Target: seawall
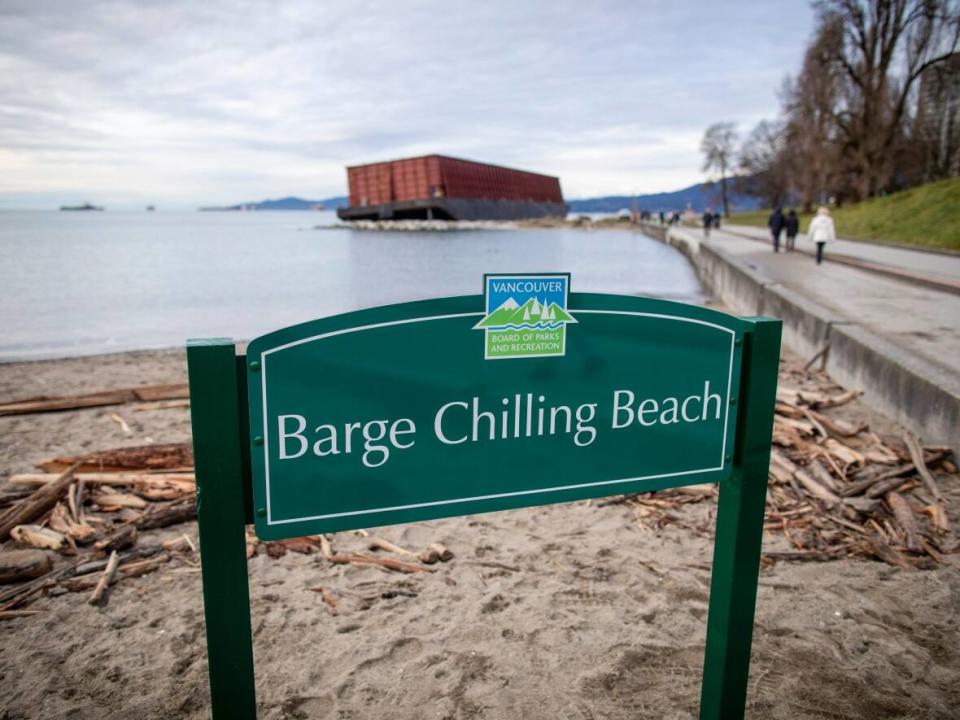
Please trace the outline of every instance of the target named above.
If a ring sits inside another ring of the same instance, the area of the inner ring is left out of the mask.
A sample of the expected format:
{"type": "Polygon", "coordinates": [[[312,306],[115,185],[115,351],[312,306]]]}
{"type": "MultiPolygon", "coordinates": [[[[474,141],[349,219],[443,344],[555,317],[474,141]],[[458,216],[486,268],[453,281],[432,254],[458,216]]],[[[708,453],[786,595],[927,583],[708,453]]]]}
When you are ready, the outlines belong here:
{"type": "Polygon", "coordinates": [[[643,232],[676,248],[690,260],[705,288],[738,314],[771,316],[783,320],[783,343],[802,357],[810,358],[829,344],[825,370],[844,386],[865,390],[864,400],[873,407],[922,437],[925,443],[949,445],[960,456],[960,380],[954,373],[910,352],[909,348],[898,345],[857,323],[854,318],[844,316],[767,277],[764,273],[717,247],[700,242],[696,234],[680,228],[644,224],[643,232]]]}

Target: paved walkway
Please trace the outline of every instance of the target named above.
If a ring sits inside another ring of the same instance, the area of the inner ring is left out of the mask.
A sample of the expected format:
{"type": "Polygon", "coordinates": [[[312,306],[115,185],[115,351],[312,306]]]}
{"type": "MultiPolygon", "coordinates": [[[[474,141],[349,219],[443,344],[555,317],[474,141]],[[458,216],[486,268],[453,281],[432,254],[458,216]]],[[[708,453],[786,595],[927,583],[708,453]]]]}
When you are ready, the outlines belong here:
{"type": "MultiPolygon", "coordinates": [[[[713,230],[708,243],[737,257],[769,278],[797,292],[906,349],[940,366],[960,379],[960,295],[908,283],[894,278],[865,271],[843,264],[827,261],[818,267],[809,255],[797,253],[772,253],[772,247],[729,231],[741,228],[713,230]]],[[[855,244],[865,252],[906,253],[905,260],[927,272],[932,270],[924,263],[939,264],[940,273],[956,273],[960,280],[960,260],[940,255],[837,240],[837,249],[855,244]]],[[[684,228],[683,232],[693,239],[704,242],[701,230],[684,228]]],[[[811,242],[797,238],[797,246],[811,242]]]]}
{"type": "MultiPolygon", "coordinates": [[[[960,255],[920,250],[913,250],[903,247],[839,239],[826,245],[826,254],[864,264],[873,269],[907,276],[917,280],[929,280],[953,287],[960,293],[960,255]]],[[[770,232],[765,228],[731,224],[724,224],[723,229],[729,233],[753,238],[771,244],[770,232]]],[[[814,245],[803,233],[797,237],[796,248],[805,253],[814,253],[814,245]]],[[[781,236],[781,251],[785,246],[785,237],[781,236]]]]}

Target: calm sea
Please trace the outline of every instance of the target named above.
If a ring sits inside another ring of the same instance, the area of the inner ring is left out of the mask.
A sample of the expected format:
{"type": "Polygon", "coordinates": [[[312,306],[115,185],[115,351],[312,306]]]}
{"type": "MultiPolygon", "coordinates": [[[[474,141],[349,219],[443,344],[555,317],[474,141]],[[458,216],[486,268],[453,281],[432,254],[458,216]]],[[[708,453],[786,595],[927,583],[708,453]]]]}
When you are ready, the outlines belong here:
{"type": "Polygon", "coordinates": [[[638,234],[620,230],[539,229],[412,233],[313,229],[336,222],[332,212],[203,212],[80,212],[0,211],[0,361],[71,356],[139,349],[181,346],[187,338],[213,336],[247,339],[280,327],[323,316],[393,302],[482,292],[483,272],[570,271],[573,290],[647,295],[692,302],[701,301],[700,287],[688,261],[671,248],[638,234]]]}

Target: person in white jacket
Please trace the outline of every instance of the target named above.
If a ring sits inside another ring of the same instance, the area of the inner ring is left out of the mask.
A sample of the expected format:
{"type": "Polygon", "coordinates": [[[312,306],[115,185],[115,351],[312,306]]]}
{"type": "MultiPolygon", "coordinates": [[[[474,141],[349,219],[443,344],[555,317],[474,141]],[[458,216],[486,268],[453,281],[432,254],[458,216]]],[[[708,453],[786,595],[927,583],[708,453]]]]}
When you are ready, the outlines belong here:
{"type": "Polygon", "coordinates": [[[836,239],[836,235],[834,222],[827,207],[822,206],[818,208],[817,215],[811,220],[808,232],[808,236],[816,245],[816,262],[818,265],[822,263],[824,247],[827,242],[836,239]]]}

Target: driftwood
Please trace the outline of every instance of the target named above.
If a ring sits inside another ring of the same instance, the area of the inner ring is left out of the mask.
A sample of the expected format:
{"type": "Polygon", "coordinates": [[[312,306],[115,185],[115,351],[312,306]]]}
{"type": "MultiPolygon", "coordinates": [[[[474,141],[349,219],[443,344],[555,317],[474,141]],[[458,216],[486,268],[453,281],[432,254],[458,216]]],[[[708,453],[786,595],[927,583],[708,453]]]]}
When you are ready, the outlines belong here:
{"type": "Polygon", "coordinates": [[[140,403],[131,408],[135,412],[141,412],[167,409],[190,408],[190,402],[188,398],[184,400],[173,400],[144,403],[140,403]]]}
{"type": "Polygon", "coordinates": [[[0,508],[5,509],[28,496],[34,491],[29,487],[7,487],[0,490],[0,508]]]}
{"type": "Polygon", "coordinates": [[[118,551],[127,549],[133,546],[137,540],[137,528],[133,525],[124,525],[106,537],[94,543],[94,550],[100,553],[104,553],[118,551]]]}
{"type": "Polygon", "coordinates": [[[135,577],[150,573],[169,562],[170,558],[165,552],[154,557],[133,562],[126,563],[119,566],[119,573],[125,577],[135,577]]]}
{"type": "Polygon", "coordinates": [[[312,591],[320,593],[324,602],[328,607],[332,615],[336,615],[338,602],[333,592],[327,588],[322,586],[308,588],[312,591]]]}
{"type": "MultiPolygon", "coordinates": [[[[119,556],[121,564],[140,560],[152,557],[156,555],[165,549],[161,546],[152,545],[133,548],[119,556]]],[[[91,560],[81,562],[75,566],[66,573],[65,577],[74,577],[81,576],[100,571],[106,567],[108,560],[104,557],[103,559],[91,560]]]]}
{"type": "Polygon", "coordinates": [[[125,493],[121,493],[114,491],[105,491],[92,497],[91,500],[104,511],[111,511],[118,510],[122,508],[130,508],[139,510],[147,508],[147,502],[139,496],[125,493]]]}
{"type": "Polygon", "coordinates": [[[390,558],[382,558],[368,555],[350,554],[332,554],[325,559],[336,564],[372,565],[403,573],[433,572],[432,568],[421,566],[423,565],[401,561],[390,558]]]}
{"type": "Polygon", "coordinates": [[[116,550],[112,551],[104,571],[92,593],[88,600],[89,604],[94,605],[100,602],[108,586],[114,582],[119,564],[119,557],[116,550]]]}
{"type": "Polygon", "coordinates": [[[77,468],[75,464],[65,470],[52,482],[40,488],[26,498],[18,502],[0,515],[0,541],[5,540],[15,526],[29,523],[54,507],[67,491],[68,486],[72,481],[73,475],[77,468]]]}
{"type": "Polygon", "coordinates": [[[448,562],[454,558],[454,553],[441,543],[433,543],[428,546],[428,549],[436,553],[441,562],[448,562]]]}
{"type": "MultiPolygon", "coordinates": [[[[960,549],[952,534],[933,467],[955,475],[957,466],[948,460],[948,447],[922,446],[915,437],[882,437],[870,430],[865,422],[836,419],[821,410],[848,402],[860,394],[856,390],[839,393],[808,389],[816,378],[807,376],[803,388],[778,387],[764,530],[781,533],[793,549],[787,552],[763,553],[765,563],[783,560],[828,560],[851,556],[875,558],[902,568],[927,568],[943,561],[945,554],[960,549]]],[[[660,528],[679,519],[669,511],[682,501],[673,489],[656,493],[625,496],[639,519],[650,518],[660,528]]]]}
{"type": "Polygon", "coordinates": [[[944,499],[936,481],[926,465],[922,449],[918,440],[913,434],[908,432],[904,434],[903,438],[906,444],[913,462],[924,483],[936,502],[942,503],[944,499]]]}
{"type": "Polygon", "coordinates": [[[320,546],[321,552],[328,561],[337,564],[371,565],[399,572],[408,573],[433,572],[433,568],[428,568],[421,565],[397,560],[390,558],[382,558],[368,555],[350,554],[340,554],[334,553],[328,539],[325,535],[313,536],[320,546]]]}
{"type": "Polygon", "coordinates": [[[923,552],[923,541],[912,510],[907,500],[897,493],[891,492],[886,496],[886,500],[905,535],[907,549],[912,552],[919,553],[923,552]]]}
{"type": "Polygon", "coordinates": [[[15,526],[10,533],[10,537],[18,544],[40,549],[59,550],[66,544],[66,536],[54,530],[37,525],[28,524],[15,526]]]}
{"type": "Polygon", "coordinates": [[[194,499],[185,502],[156,509],[152,509],[144,514],[135,524],[141,530],[147,530],[161,528],[185,522],[196,519],[196,503],[194,499]]]}
{"type": "Polygon", "coordinates": [[[46,612],[42,610],[10,610],[6,611],[0,611],[0,620],[4,620],[16,618],[32,616],[46,612]]]}
{"type": "Polygon", "coordinates": [[[368,547],[372,550],[382,550],[412,557],[416,557],[418,555],[413,552],[384,539],[374,536],[369,537],[368,547]]]}
{"type": "Polygon", "coordinates": [[[124,418],[117,413],[113,413],[110,415],[110,419],[117,423],[120,428],[122,433],[128,437],[133,435],[133,431],[128,424],[124,418]]]}
{"type": "Polygon", "coordinates": [[[58,472],[70,466],[77,465],[76,472],[144,471],[149,470],[174,470],[194,467],[192,449],[188,443],[171,443],[121,448],[90,453],[78,456],[61,457],[43,461],[36,466],[47,472],[58,472]]]}
{"type": "Polygon", "coordinates": [[[131,402],[182,399],[190,396],[187,384],[176,384],[174,385],[159,385],[120,389],[73,396],[57,397],[38,397],[0,404],[0,415],[20,415],[123,404],[131,402]]]}
{"type": "Polygon", "coordinates": [[[52,568],[52,562],[48,554],[39,550],[14,550],[6,552],[0,552],[0,583],[20,582],[25,580],[39,577],[49,572],[52,568]]]}
{"type": "Polygon", "coordinates": [[[820,370],[824,370],[829,352],[830,344],[827,343],[811,357],[803,367],[803,371],[807,372],[811,366],[815,364],[817,360],[821,360],[820,370]]]}
{"type": "Polygon", "coordinates": [[[178,552],[179,551],[188,551],[192,553],[196,553],[197,549],[195,544],[185,532],[184,534],[172,540],[168,540],[161,543],[161,546],[166,550],[178,552]]]}
{"type": "Polygon", "coordinates": [[[866,424],[854,424],[842,420],[831,418],[823,414],[813,410],[805,410],[811,419],[823,426],[826,430],[835,435],[845,437],[853,437],[864,431],[866,424]]]}
{"type": "Polygon", "coordinates": [[[815,459],[808,464],[807,468],[820,484],[826,487],[830,490],[835,493],[840,489],[839,483],[823,466],[819,460],[815,459]]]}
{"type": "MultiPolygon", "coordinates": [[[[111,486],[128,486],[140,489],[162,488],[172,484],[195,489],[195,474],[191,472],[78,472],[74,474],[75,481],[81,481],[88,485],[111,486]]],[[[47,485],[57,477],[49,473],[22,473],[12,475],[9,479],[10,484],[17,485],[38,487],[47,485]]]]}

